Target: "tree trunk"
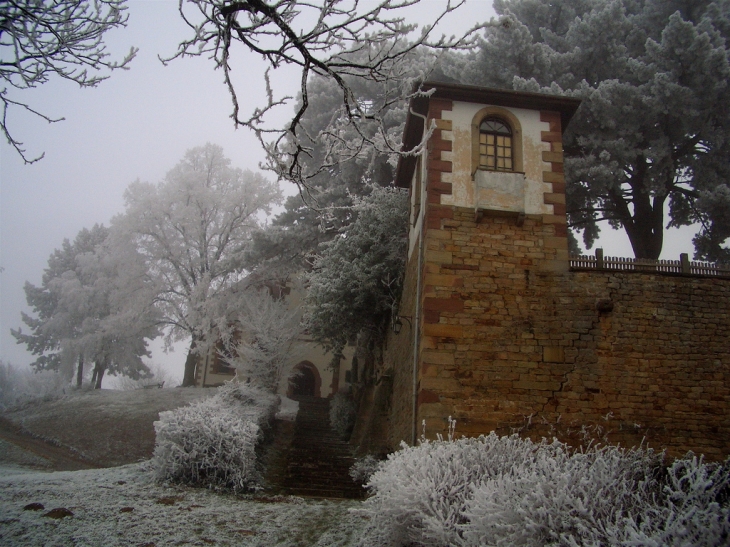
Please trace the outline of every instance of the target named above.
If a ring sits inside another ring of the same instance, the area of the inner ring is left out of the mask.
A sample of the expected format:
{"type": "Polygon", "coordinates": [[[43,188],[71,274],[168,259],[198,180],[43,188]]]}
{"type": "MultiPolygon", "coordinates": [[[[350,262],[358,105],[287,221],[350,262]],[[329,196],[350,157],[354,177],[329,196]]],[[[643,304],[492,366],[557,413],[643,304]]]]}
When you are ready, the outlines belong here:
{"type": "Polygon", "coordinates": [[[95,385],[97,374],[98,371],[97,366],[94,366],[92,373],[91,384],[93,386],[95,385]]]}
{"type": "Polygon", "coordinates": [[[651,209],[643,214],[638,214],[634,215],[630,226],[624,225],[636,258],[653,259],[658,259],[661,253],[663,245],[663,211],[661,211],[663,203],[654,206],[661,208],[657,211],[656,209],[651,209]]]}
{"type": "Polygon", "coordinates": [[[652,259],[658,259],[662,251],[664,230],[664,205],[668,194],[657,192],[653,194],[648,187],[650,183],[646,159],[637,162],[635,171],[629,182],[631,189],[629,200],[624,195],[617,191],[611,192],[610,197],[618,217],[631,243],[635,258],[652,259]],[[633,211],[629,208],[629,204],[633,204],[633,211]]]}
{"type": "Polygon", "coordinates": [[[196,384],[196,368],[199,361],[199,357],[195,350],[196,350],[196,338],[193,336],[185,364],[183,381],[182,383],[182,387],[194,387],[196,384]]]}
{"type": "Polygon", "coordinates": [[[79,358],[78,363],[76,383],[78,389],[82,387],[84,362],[83,355],[80,355],[79,358]]]}
{"type": "Polygon", "coordinates": [[[101,389],[103,377],[107,367],[106,361],[96,361],[95,365],[94,374],[92,381],[95,389],[101,389]]]}

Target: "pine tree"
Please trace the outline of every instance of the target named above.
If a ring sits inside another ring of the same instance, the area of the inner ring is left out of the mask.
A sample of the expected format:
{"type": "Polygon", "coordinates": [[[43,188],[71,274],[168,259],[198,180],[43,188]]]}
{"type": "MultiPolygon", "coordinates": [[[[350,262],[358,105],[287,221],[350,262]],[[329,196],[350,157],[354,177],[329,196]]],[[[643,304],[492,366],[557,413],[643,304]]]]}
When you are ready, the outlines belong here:
{"type": "Polygon", "coordinates": [[[728,47],[730,36],[730,3],[725,0],[686,2],[679,0],[496,0],[494,6],[504,24],[488,28],[479,52],[468,58],[456,58],[447,67],[452,75],[469,84],[572,95],[584,101],[564,136],[569,224],[582,233],[589,249],[600,231],[596,222],[607,219],[612,227],[625,229],[637,258],[657,258],[661,252],[665,227],[698,223],[701,228],[695,240],[696,258],[720,260],[730,258],[724,243],[730,234],[730,143],[730,63],[728,47]]]}

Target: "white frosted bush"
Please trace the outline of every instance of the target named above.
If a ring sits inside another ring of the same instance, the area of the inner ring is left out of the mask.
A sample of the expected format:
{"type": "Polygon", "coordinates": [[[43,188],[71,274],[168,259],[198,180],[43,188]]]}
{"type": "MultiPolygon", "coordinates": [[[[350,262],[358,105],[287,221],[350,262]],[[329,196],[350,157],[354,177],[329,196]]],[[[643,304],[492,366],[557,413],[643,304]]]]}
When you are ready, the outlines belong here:
{"type": "Polygon", "coordinates": [[[692,454],[686,458],[677,460],[668,468],[662,483],[662,490],[657,503],[645,506],[637,517],[626,519],[609,531],[625,545],[639,545],[649,547],[678,547],[682,546],[707,547],[730,545],[730,458],[722,464],[706,464],[692,454]]]}
{"type": "Polygon", "coordinates": [[[278,397],[246,385],[231,381],[220,389],[214,397],[171,411],[161,412],[159,421],[155,422],[156,442],[152,463],[156,478],[161,481],[167,481],[229,489],[236,492],[254,490],[261,485],[261,476],[256,459],[256,448],[263,435],[262,431],[271,423],[278,404],[278,397]]]}
{"type": "MultiPolygon", "coordinates": [[[[532,457],[535,447],[524,443],[518,436],[500,437],[492,434],[486,437],[461,439],[454,441],[426,441],[415,447],[402,446],[401,450],[391,455],[373,475],[366,486],[374,495],[365,502],[364,512],[371,516],[372,525],[363,545],[373,544],[398,546],[416,542],[425,546],[456,545],[460,540],[460,525],[464,522],[463,512],[471,492],[471,486],[484,478],[498,475],[509,470],[512,466],[532,457]]],[[[548,451],[552,445],[546,445],[548,451]]]]}
{"type": "Polygon", "coordinates": [[[730,460],[723,465],[706,464],[694,457],[677,460],[666,470],[662,465],[662,455],[643,449],[626,450],[615,447],[591,447],[584,451],[576,451],[558,441],[537,443],[515,436],[499,437],[493,433],[488,436],[452,441],[425,441],[414,447],[404,446],[382,463],[367,485],[373,495],[365,502],[363,511],[371,521],[360,545],[406,546],[561,546],[717,546],[730,544],[730,460]]]}
{"type": "Polygon", "coordinates": [[[604,447],[575,453],[562,443],[534,444],[525,439],[525,445],[534,447],[533,458],[505,470],[497,476],[486,478],[474,484],[463,514],[466,522],[462,525],[463,545],[476,546],[487,544],[508,546],[567,545],[573,546],[606,545],[611,536],[603,529],[639,512],[657,491],[656,473],[661,460],[650,451],[636,450],[625,451],[616,447],[604,447]]]}
{"type": "Polygon", "coordinates": [[[350,469],[349,474],[354,482],[363,483],[368,482],[374,473],[380,468],[381,461],[372,455],[367,455],[362,458],[357,459],[350,469]]]}

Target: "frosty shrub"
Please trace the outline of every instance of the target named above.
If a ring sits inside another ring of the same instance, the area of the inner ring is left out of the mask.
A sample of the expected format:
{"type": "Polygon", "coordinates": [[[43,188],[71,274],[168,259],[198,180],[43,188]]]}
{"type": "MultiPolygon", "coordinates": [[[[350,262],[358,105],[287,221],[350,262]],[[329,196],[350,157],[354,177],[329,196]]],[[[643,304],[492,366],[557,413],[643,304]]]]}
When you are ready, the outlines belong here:
{"type": "Polygon", "coordinates": [[[388,458],[372,476],[366,487],[374,494],[365,502],[363,512],[371,517],[371,524],[360,545],[397,546],[415,544],[426,546],[513,546],[694,545],[723,545],[730,539],[730,500],[729,465],[705,464],[694,456],[675,461],[667,470],[662,467],[662,456],[643,449],[627,450],[608,446],[576,451],[557,441],[535,443],[516,435],[499,437],[493,433],[488,436],[450,441],[424,441],[416,447],[405,447],[388,458]]]}
{"type": "Polygon", "coordinates": [[[0,411],[20,406],[35,400],[50,400],[64,396],[70,385],[66,378],[54,371],[40,371],[36,373],[26,368],[15,367],[0,361],[0,411]]]}
{"type": "Polygon", "coordinates": [[[673,462],[662,481],[659,503],[649,503],[636,515],[629,515],[607,531],[619,540],[621,545],[639,545],[651,547],[672,546],[711,547],[730,544],[730,458],[722,464],[706,464],[692,454],[685,458],[673,462]]]}
{"type": "Polygon", "coordinates": [[[348,439],[354,426],[357,410],[356,403],[348,393],[341,391],[333,396],[330,403],[330,411],[329,415],[331,427],[338,433],[340,437],[346,440],[348,439]]]}
{"type": "Polygon", "coordinates": [[[349,471],[350,476],[354,482],[363,483],[367,483],[375,472],[377,471],[382,461],[371,455],[366,455],[365,457],[357,459],[349,471]]]}
{"type": "Polygon", "coordinates": [[[278,397],[241,383],[231,382],[221,387],[214,397],[171,411],[161,412],[159,421],[155,422],[156,442],[152,463],[157,480],[183,483],[231,490],[238,492],[253,490],[260,486],[261,476],[256,459],[256,448],[263,435],[263,431],[273,419],[278,403],[278,397]]]}

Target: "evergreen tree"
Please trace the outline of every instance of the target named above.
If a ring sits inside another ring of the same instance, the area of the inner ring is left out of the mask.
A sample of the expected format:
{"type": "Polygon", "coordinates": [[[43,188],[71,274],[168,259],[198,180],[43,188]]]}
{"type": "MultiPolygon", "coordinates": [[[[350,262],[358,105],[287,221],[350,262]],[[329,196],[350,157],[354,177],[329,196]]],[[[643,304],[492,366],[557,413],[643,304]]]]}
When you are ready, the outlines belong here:
{"type": "Polygon", "coordinates": [[[718,260],[730,258],[725,242],[730,235],[730,92],[730,62],[727,42],[730,37],[730,3],[726,0],[556,0],[496,0],[494,6],[504,24],[488,27],[479,51],[469,57],[456,57],[447,66],[450,73],[464,83],[572,95],[584,101],[564,136],[569,224],[576,230],[580,230],[589,249],[600,231],[596,222],[607,219],[612,227],[625,229],[637,258],[657,258],[661,252],[665,227],[699,223],[700,230],[695,240],[696,258],[718,260]],[[665,219],[665,207],[669,207],[669,220],[665,219]]]}
{"type": "Polygon", "coordinates": [[[152,290],[138,257],[129,249],[123,254],[118,247],[113,252],[109,246],[109,229],[96,224],[91,230],[83,229],[72,242],[65,240],[62,246],[51,255],[40,288],[26,282],[25,288],[27,302],[33,309],[35,317],[23,313],[23,322],[32,330],[28,335],[20,330],[10,330],[19,343],[24,343],[37,358],[31,365],[36,371],[53,370],[68,374],[77,366],[77,386],[82,384],[85,362],[94,364],[92,383],[99,389],[105,373],[122,374],[136,379],[149,373],[141,358],[148,355],[145,339],[157,337],[156,320],[152,308],[152,290]]]}
{"type": "Polygon", "coordinates": [[[403,280],[407,248],[408,214],[408,195],[400,189],[375,187],[369,196],[357,199],[354,208],[357,214],[356,220],[332,240],[323,244],[307,279],[308,283],[306,324],[313,337],[337,353],[347,342],[365,329],[376,333],[376,338],[382,333],[399,301],[403,280]]]}

